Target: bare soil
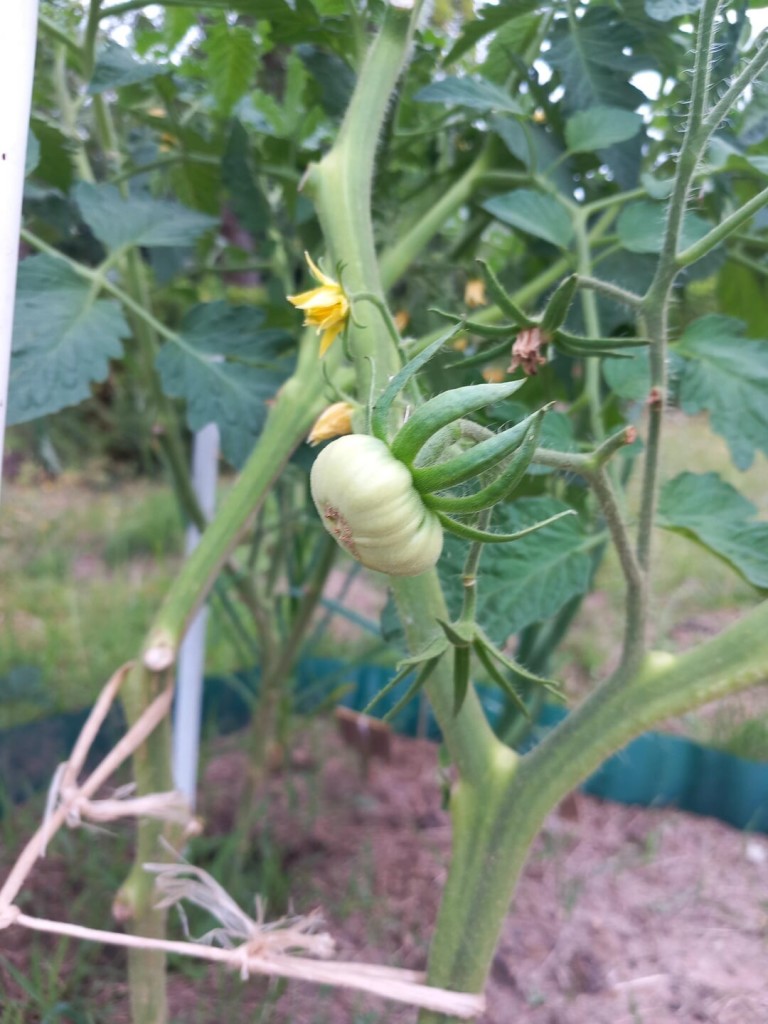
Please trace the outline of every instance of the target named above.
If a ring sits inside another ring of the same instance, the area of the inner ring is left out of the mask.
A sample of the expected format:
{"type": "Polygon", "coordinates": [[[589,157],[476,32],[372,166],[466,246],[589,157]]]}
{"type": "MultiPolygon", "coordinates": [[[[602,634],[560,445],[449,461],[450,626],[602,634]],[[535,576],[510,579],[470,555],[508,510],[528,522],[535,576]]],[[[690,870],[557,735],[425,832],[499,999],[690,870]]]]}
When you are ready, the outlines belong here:
{"type": "MultiPolygon", "coordinates": [[[[768,1020],[768,837],[736,832],[721,823],[676,812],[612,805],[575,793],[549,819],[535,845],[506,923],[488,985],[485,1024],[765,1024],[768,1020]]],[[[292,752],[293,768],[272,774],[254,844],[273,843],[297,913],[321,906],[341,959],[423,968],[449,859],[450,830],[435,745],[394,736],[390,761],[375,761],[364,779],[357,754],[340,743],[334,730],[323,724],[304,737],[292,752]]],[[[348,993],[293,983],[270,1009],[266,983],[221,976],[208,967],[170,974],[172,1019],[180,1024],[219,1024],[223,1019],[289,1024],[410,1024],[417,1017],[411,1009],[348,993]]],[[[225,838],[235,826],[247,759],[229,740],[210,759],[200,791],[207,833],[225,838]]],[[[78,983],[95,1022],[128,1022],[127,991],[120,978],[122,952],[98,954],[104,975],[92,971],[78,983]]],[[[31,912],[65,918],[87,882],[66,874],[63,855],[54,852],[30,879],[31,912]]],[[[27,933],[12,929],[0,934],[0,1002],[20,994],[1,957],[27,973],[35,947],[27,933]]],[[[102,926],[107,925],[109,898],[101,899],[102,926]]],[[[7,844],[0,857],[6,867],[13,853],[7,844]]]]}

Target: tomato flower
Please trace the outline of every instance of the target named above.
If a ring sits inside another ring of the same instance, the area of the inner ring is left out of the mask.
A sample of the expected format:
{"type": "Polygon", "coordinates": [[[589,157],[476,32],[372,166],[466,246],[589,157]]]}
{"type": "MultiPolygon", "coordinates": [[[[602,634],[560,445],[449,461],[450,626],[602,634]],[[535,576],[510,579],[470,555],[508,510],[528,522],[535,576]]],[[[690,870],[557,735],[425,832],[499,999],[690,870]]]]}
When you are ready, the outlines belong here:
{"type": "Polygon", "coordinates": [[[319,356],[323,356],[335,339],[347,324],[350,309],[348,300],[340,284],[322,272],[306,251],[305,256],[311,272],[320,286],[294,296],[287,296],[289,302],[305,313],[304,325],[316,327],[321,337],[319,356]]]}

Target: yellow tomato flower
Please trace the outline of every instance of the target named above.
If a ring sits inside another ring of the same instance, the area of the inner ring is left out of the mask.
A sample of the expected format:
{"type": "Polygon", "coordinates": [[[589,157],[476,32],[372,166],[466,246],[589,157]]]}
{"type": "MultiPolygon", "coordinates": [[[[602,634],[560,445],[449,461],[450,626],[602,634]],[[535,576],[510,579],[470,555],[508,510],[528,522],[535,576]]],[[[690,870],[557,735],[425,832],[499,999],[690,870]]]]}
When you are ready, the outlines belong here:
{"type": "Polygon", "coordinates": [[[308,443],[315,446],[322,441],[332,439],[336,437],[352,433],[352,415],[354,410],[351,404],[342,401],[333,404],[324,410],[315,422],[308,436],[308,443]]]}
{"type": "Polygon", "coordinates": [[[466,282],[464,297],[465,304],[470,308],[475,308],[486,304],[485,283],[482,279],[471,279],[466,282]]]}
{"type": "Polygon", "coordinates": [[[349,302],[340,284],[323,273],[317,266],[306,251],[305,257],[313,276],[320,286],[294,296],[287,296],[289,302],[305,313],[304,325],[317,327],[318,334],[322,334],[319,355],[323,355],[346,325],[349,315],[349,302]]]}

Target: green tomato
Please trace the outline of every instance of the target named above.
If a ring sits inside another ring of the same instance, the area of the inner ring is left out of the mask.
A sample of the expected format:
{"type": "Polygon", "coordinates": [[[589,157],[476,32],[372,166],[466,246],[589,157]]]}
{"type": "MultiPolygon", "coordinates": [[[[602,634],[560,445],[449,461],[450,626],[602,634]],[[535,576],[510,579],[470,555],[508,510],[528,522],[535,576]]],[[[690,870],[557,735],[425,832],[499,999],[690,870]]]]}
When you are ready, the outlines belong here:
{"type": "Polygon", "coordinates": [[[408,468],[393,456],[385,443],[370,435],[352,434],[336,439],[320,452],[312,468],[310,481],[312,496],[325,527],[350,554],[365,566],[392,575],[415,576],[435,566],[442,550],[443,532],[439,520],[424,504],[415,488],[408,468]]]}

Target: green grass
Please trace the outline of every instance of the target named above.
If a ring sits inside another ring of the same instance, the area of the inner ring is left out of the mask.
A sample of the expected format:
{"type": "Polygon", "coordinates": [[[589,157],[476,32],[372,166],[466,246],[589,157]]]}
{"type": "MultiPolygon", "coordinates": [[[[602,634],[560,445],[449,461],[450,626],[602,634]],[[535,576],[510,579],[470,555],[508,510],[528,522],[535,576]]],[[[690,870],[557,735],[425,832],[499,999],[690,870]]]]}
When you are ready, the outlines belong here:
{"type": "MultiPolygon", "coordinates": [[[[143,481],[118,484],[108,491],[88,486],[87,478],[64,477],[55,482],[32,485],[4,484],[0,509],[0,715],[0,729],[23,723],[45,714],[88,706],[113,670],[137,653],[143,636],[179,566],[183,544],[183,528],[172,493],[161,485],[143,481]]],[[[210,663],[216,671],[227,671],[239,664],[229,641],[229,626],[223,626],[215,612],[211,626],[210,663]]]]}

